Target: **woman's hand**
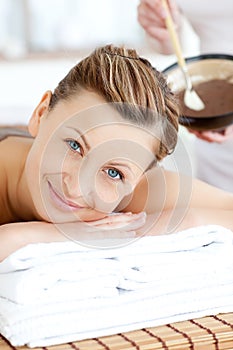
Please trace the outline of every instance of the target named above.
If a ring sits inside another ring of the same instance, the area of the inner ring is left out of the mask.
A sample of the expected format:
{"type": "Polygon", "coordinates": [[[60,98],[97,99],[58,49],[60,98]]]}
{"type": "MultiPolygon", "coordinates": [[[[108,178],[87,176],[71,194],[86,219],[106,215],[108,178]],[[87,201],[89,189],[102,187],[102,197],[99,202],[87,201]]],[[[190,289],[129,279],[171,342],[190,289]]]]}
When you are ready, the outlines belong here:
{"type": "MultiPolygon", "coordinates": [[[[170,37],[165,23],[166,13],[162,5],[162,0],[141,0],[138,6],[138,20],[141,25],[149,36],[157,40],[160,46],[160,51],[165,54],[169,54],[173,53],[173,49],[171,43],[170,37]]],[[[167,0],[170,11],[172,18],[178,31],[180,26],[181,20],[181,14],[175,1],[171,0],[167,0]]]]}
{"type": "Polygon", "coordinates": [[[61,224],[57,225],[59,231],[63,233],[67,237],[75,241],[89,241],[94,240],[112,238],[110,239],[128,238],[132,238],[136,236],[136,231],[141,228],[145,224],[146,220],[146,214],[144,213],[135,214],[129,213],[113,213],[115,214],[110,214],[104,218],[99,220],[86,222],[71,223],[61,224]]]}
{"type": "Polygon", "coordinates": [[[55,225],[47,222],[27,222],[13,223],[0,226],[0,262],[15,251],[31,243],[43,243],[65,241],[70,239],[74,241],[89,241],[98,239],[113,238],[132,238],[136,236],[136,230],[140,228],[144,225],[146,217],[145,213],[136,214],[128,213],[121,213],[117,214],[111,214],[100,220],[89,222],[75,222],[55,225]]]}
{"type": "Polygon", "coordinates": [[[233,137],[233,125],[231,125],[221,131],[203,131],[203,132],[190,129],[189,128],[189,132],[193,134],[200,139],[212,143],[210,142],[222,143],[228,140],[233,137]]]}

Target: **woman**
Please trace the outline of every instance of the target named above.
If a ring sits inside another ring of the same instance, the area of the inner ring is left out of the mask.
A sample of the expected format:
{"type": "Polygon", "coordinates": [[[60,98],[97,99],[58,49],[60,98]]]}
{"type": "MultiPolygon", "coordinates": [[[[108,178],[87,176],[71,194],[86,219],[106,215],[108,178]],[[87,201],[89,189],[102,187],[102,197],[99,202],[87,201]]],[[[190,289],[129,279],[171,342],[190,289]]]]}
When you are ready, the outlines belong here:
{"type": "Polygon", "coordinates": [[[227,193],[175,173],[166,172],[157,165],[165,156],[173,151],[177,141],[178,119],[179,111],[174,96],[169,89],[162,74],[153,68],[147,60],[139,57],[135,51],[110,45],[95,50],[92,54],[74,66],[53,92],[47,91],[34,111],[28,125],[32,138],[8,135],[0,143],[1,174],[0,195],[0,234],[1,240],[0,261],[17,249],[29,243],[65,240],[69,238],[77,240],[105,237],[132,237],[142,234],[160,234],[201,224],[221,224],[233,229],[231,217],[233,206],[233,197],[227,193]]]}

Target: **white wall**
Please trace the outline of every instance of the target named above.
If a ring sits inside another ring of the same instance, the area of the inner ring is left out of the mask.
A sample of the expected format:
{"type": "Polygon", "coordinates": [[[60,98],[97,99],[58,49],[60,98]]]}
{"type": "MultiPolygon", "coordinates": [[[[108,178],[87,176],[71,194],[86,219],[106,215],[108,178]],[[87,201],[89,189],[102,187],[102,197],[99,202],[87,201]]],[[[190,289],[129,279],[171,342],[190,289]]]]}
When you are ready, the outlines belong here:
{"type": "Polygon", "coordinates": [[[140,0],[31,0],[0,0],[0,53],[6,57],[20,57],[25,55],[29,51],[43,51],[52,52],[57,50],[66,52],[66,50],[81,50],[95,46],[110,42],[121,43],[140,46],[143,41],[143,31],[137,21],[137,5],[140,0]]]}

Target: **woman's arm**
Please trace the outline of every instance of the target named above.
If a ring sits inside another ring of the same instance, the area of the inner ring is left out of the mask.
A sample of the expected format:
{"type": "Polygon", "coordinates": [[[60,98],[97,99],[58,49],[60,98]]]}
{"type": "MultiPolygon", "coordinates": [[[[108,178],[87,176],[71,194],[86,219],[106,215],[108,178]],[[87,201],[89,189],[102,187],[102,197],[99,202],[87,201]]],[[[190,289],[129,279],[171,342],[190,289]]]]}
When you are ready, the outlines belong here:
{"type": "Polygon", "coordinates": [[[124,214],[109,215],[103,219],[87,223],[83,222],[75,222],[56,225],[45,222],[26,222],[12,223],[0,226],[0,262],[15,251],[29,244],[36,243],[60,242],[70,240],[79,242],[80,241],[88,241],[96,239],[111,238],[127,238],[135,236],[135,231],[144,225],[146,217],[144,213],[136,214],[128,213],[124,214]]]}
{"type": "Polygon", "coordinates": [[[59,232],[53,224],[42,222],[21,222],[19,223],[13,223],[0,226],[0,261],[4,260],[10,254],[28,244],[33,243],[64,241],[68,239],[59,232]]]}

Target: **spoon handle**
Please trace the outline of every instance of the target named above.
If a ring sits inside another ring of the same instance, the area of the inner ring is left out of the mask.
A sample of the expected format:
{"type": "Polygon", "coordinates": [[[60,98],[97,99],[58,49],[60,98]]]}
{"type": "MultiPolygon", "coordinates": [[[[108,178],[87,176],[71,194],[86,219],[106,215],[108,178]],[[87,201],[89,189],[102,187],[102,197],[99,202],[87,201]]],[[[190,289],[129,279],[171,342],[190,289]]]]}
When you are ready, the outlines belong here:
{"type": "Polygon", "coordinates": [[[186,70],[186,65],[182,52],[180,43],[178,37],[173,20],[171,16],[169,8],[166,0],[162,0],[162,4],[165,11],[166,12],[166,16],[165,20],[167,28],[169,32],[174,49],[175,53],[177,57],[178,63],[183,70],[186,70]]]}

